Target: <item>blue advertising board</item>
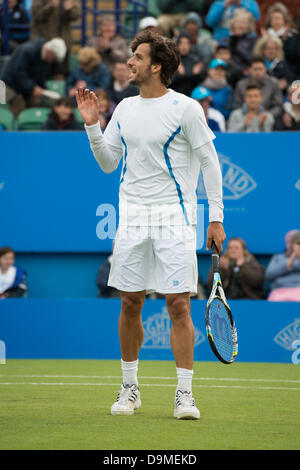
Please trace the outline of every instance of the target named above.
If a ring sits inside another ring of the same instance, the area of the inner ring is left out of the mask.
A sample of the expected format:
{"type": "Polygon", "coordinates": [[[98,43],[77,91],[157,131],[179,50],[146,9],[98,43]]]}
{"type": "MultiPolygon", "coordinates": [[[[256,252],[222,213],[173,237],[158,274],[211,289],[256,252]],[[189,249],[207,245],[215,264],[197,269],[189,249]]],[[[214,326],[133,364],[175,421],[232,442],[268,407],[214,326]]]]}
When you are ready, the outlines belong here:
{"type": "MultiPolygon", "coordinates": [[[[120,310],[120,299],[10,299],[0,302],[0,340],[5,344],[7,358],[60,359],[120,359],[120,351],[118,333],[118,318],[120,310]]],[[[276,303],[264,301],[236,301],[229,302],[237,325],[239,346],[238,361],[257,362],[300,363],[300,303],[276,303]]],[[[139,359],[174,360],[170,344],[170,332],[171,324],[164,300],[152,300],[146,299],[142,314],[144,329],[144,340],[139,359]]],[[[194,356],[196,361],[215,361],[216,359],[209,346],[205,330],[205,301],[192,300],[192,317],[195,328],[195,343],[194,356]]]]}
{"type": "MultiPolygon", "coordinates": [[[[0,245],[12,245],[17,252],[110,252],[112,245],[111,234],[116,227],[118,216],[118,193],[121,164],[115,172],[108,174],[102,172],[92,155],[85,132],[2,132],[0,138],[0,198],[1,218],[0,245]],[[116,208],[115,215],[109,219],[110,227],[105,228],[107,214],[111,207],[116,208]],[[103,225],[108,237],[100,237],[98,228],[103,225]]],[[[228,239],[233,236],[244,237],[250,251],[257,254],[269,254],[284,250],[284,236],[287,231],[299,227],[300,183],[299,133],[224,134],[219,133],[214,141],[218,152],[223,174],[224,206],[224,224],[228,239]]],[[[203,182],[200,175],[197,191],[199,204],[204,204],[204,234],[208,221],[208,207],[203,182]]]]}

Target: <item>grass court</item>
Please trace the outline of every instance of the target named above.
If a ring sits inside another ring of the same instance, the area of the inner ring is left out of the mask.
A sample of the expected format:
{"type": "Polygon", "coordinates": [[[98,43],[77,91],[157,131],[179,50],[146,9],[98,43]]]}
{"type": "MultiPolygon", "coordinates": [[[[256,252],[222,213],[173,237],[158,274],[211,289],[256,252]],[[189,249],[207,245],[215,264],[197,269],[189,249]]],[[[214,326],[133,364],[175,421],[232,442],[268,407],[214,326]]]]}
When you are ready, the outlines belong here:
{"type": "Polygon", "coordinates": [[[115,399],[121,383],[120,361],[108,360],[16,360],[8,359],[6,364],[0,365],[0,449],[15,450],[210,450],[300,450],[300,381],[299,366],[291,364],[242,363],[226,365],[216,362],[194,362],[193,394],[201,414],[200,421],[181,421],[173,418],[173,403],[177,381],[175,363],[171,361],[139,361],[139,382],[141,390],[142,407],[132,416],[110,416],[110,407],[115,399]]]}

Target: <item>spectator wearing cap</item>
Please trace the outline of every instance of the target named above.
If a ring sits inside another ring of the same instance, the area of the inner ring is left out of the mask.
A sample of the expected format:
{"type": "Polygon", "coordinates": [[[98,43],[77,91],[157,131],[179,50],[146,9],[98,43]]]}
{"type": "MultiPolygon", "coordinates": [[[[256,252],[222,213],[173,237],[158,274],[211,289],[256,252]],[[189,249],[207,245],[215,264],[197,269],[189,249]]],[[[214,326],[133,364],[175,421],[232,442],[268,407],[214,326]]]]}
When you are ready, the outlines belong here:
{"type": "Polygon", "coordinates": [[[1,71],[1,79],[6,83],[6,98],[12,112],[16,116],[28,106],[37,106],[41,97],[43,96],[46,80],[52,76],[53,66],[56,62],[61,63],[65,58],[67,50],[64,40],[60,38],[55,38],[49,41],[45,41],[44,39],[38,38],[20,45],[14,52],[6,63],[1,71]]]}
{"type": "Polygon", "coordinates": [[[237,83],[240,79],[244,78],[244,74],[242,70],[234,63],[232,59],[232,55],[230,47],[228,38],[221,41],[216,45],[214,54],[214,58],[222,60],[227,64],[226,71],[226,78],[229,85],[234,89],[237,83]]]}
{"type": "Polygon", "coordinates": [[[246,74],[252,58],[254,46],[255,46],[257,39],[256,32],[255,34],[256,26],[255,21],[251,13],[243,8],[240,8],[235,10],[233,17],[230,23],[229,48],[230,46],[232,57],[232,61],[241,69],[244,74],[246,74]]]}
{"type": "Polygon", "coordinates": [[[154,17],[148,16],[143,18],[142,18],[139,23],[139,30],[141,31],[146,30],[150,30],[161,34],[162,32],[160,28],[159,27],[158,20],[154,17]]]}
{"type": "Polygon", "coordinates": [[[0,249],[0,299],[13,298],[23,297],[27,294],[26,273],[21,267],[15,267],[15,254],[13,250],[9,246],[5,246],[0,249]]]}
{"type": "Polygon", "coordinates": [[[234,106],[235,110],[243,106],[245,93],[247,88],[250,84],[256,83],[261,88],[262,96],[262,105],[266,111],[270,111],[273,115],[275,119],[282,112],[283,100],[283,95],[277,79],[268,75],[264,59],[260,57],[253,57],[249,70],[249,76],[240,80],[237,84],[235,89],[234,106]]]}
{"type": "Polygon", "coordinates": [[[264,36],[258,40],[255,46],[254,53],[255,56],[259,56],[264,58],[265,63],[269,75],[274,77],[278,79],[280,88],[282,90],[285,92],[289,84],[292,80],[292,73],[288,64],[284,59],[284,54],[283,45],[281,39],[273,35],[270,36],[264,36]]]}
{"type": "Polygon", "coordinates": [[[182,33],[189,33],[191,40],[191,53],[197,56],[200,61],[206,64],[210,61],[212,57],[213,45],[213,41],[211,32],[203,28],[203,22],[201,16],[194,12],[189,12],[186,16],[180,31],[182,33]]]}
{"type": "Polygon", "coordinates": [[[195,99],[203,108],[207,123],[210,129],[215,132],[226,132],[226,126],[224,116],[219,111],[215,109],[211,106],[212,98],[211,94],[206,88],[202,86],[198,86],[193,90],[191,94],[191,98],[195,99]]]}
{"type": "Polygon", "coordinates": [[[79,87],[87,88],[93,91],[102,88],[106,88],[109,84],[111,76],[110,72],[107,66],[103,64],[100,56],[93,47],[85,46],[78,51],[78,65],[70,74],[67,79],[66,88],[68,96],[74,97],[76,92],[79,87]]]}
{"type": "Polygon", "coordinates": [[[244,8],[251,13],[256,21],[260,18],[260,13],[258,3],[254,0],[218,0],[213,2],[210,8],[206,17],[206,24],[213,29],[214,36],[215,40],[220,41],[220,40],[229,36],[229,24],[236,10],[240,8],[244,8]]]}
{"type": "Polygon", "coordinates": [[[273,301],[300,301],[300,231],[294,230],[287,233],[285,238],[286,244],[286,252],[273,255],[266,270],[266,279],[271,282],[271,291],[268,300],[273,301]]]}
{"type": "Polygon", "coordinates": [[[212,97],[212,107],[216,109],[221,112],[226,120],[227,120],[232,110],[233,106],[233,90],[227,81],[226,76],[226,72],[227,64],[223,60],[217,59],[213,59],[209,64],[207,71],[207,75],[205,79],[200,85],[208,89],[212,97]]]}
{"type": "Polygon", "coordinates": [[[123,99],[131,96],[135,96],[139,94],[139,89],[135,85],[129,84],[128,80],[129,76],[129,70],[126,62],[117,61],[114,65],[112,71],[112,76],[109,84],[106,90],[108,94],[110,99],[113,103],[118,104],[123,99]]]}
{"type": "Polygon", "coordinates": [[[84,129],[83,124],[78,121],[74,116],[73,111],[74,110],[73,101],[70,97],[61,97],[55,104],[52,109],[52,110],[42,128],[44,130],[53,130],[57,131],[61,130],[66,131],[79,131],[84,129]]]}
{"type": "Polygon", "coordinates": [[[177,39],[177,45],[180,55],[180,64],[177,71],[174,75],[171,86],[175,91],[182,93],[188,96],[190,96],[192,90],[198,82],[199,83],[203,78],[202,72],[204,68],[204,63],[199,61],[198,57],[191,53],[191,39],[188,33],[181,33],[177,39]]]}
{"type": "Polygon", "coordinates": [[[287,93],[288,100],[284,102],[283,108],[283,112],[278,115],[275,122],[274,130],[281,131],[300,131],[300,81],[296,81],[289,86],[287,93]]]}
{"type": "Polygon", "coordinates": [[[272,114],[264,110],[262,106],[262,93],[260,87],[255,84],[248,86],[245,93],[244,102],[242,108],[233,111],[230,116],[228,122],[228,132],[269,132],[273,129],[274,123],[274,118],[272,114]]]}

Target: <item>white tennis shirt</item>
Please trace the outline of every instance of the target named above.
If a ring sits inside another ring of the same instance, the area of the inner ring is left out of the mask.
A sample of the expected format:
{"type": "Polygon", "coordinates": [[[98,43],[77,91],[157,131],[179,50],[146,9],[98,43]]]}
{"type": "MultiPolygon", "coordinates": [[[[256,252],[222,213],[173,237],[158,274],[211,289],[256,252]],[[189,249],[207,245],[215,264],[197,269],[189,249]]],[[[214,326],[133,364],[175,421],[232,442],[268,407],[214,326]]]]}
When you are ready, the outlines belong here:
{"type": "MultiPolygon", "coordinates": [[[[119,191],[119,205],[120,225],[169,225],[196,224],[196,210],[197,202],[196,189],[201,163],[201,148],[212,141],[216,137],[207,125],[202,107],[193,99],[169,89],[166,94],[158,98],[145,99],[140,96],[125,98],[117,106],[103,136],[99,124],[86,128],[94,155],[101,167],[107,157],[107,153],[111,152],[112,167],[104,171],[111,171],[117,167],[122,156],[123,160],[119,191]]],[[[219,163],[215,151],[213,155],[209,155],[207,168],[210,173],[205,176],[205,168],[203,168],[205,184],[214,196],[210,199],[208,194],[210,209],[210,220],[223,221],[222,186],[219,163]]]]}

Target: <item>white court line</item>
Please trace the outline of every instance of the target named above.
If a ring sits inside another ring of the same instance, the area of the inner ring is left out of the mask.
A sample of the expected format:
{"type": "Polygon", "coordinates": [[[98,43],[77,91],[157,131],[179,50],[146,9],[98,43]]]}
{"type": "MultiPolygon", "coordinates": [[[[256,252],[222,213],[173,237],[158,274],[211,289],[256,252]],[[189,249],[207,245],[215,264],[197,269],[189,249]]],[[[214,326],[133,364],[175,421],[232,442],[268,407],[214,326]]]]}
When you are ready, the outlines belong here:
{"type": "MultiPolygon", "coordinates": [[[[0,382],[0,386],[5,385],[9,386],[12,385],[30,385],[51,386],[55,385],[56,386],[113,386],[120,387],[120,383],[84,383],[52,382],[49,383],[45,382],[0,382]]],[[[234,389],[257,390],[265,390],[288,391],[300,391],[300,386],[299,388],[285,387],[250,387],[246,386],[226,385],[199,385],[195,384],[192,388],[213,388],[234,389]]],[[[176,384],[140,384],[140,387],[172,387],[176,387],[176,384]]]]}
{"type": "MultiPolygon", "coordinates": [[[[123,377],[120,375],[116,376],[94,375],[40,375],[9,374],[8,375],[0,374],[0,378],[4,377],[33,378],[70,378],[107,379],[119,379],[123,377]]],[[[195,380],[206,381],[224,381],[247,382],[264,382],[287,383],[300,383],[300,380],[284,379],[275,379],[253,378],[228,378],[224,377],[222,378],[200,377],[193,377],[193,383],[195,380]]],[[[171,380],[175,380],[177,377],[145,376],[139,376],[139,379],[150,379],[171,380]]]]}

